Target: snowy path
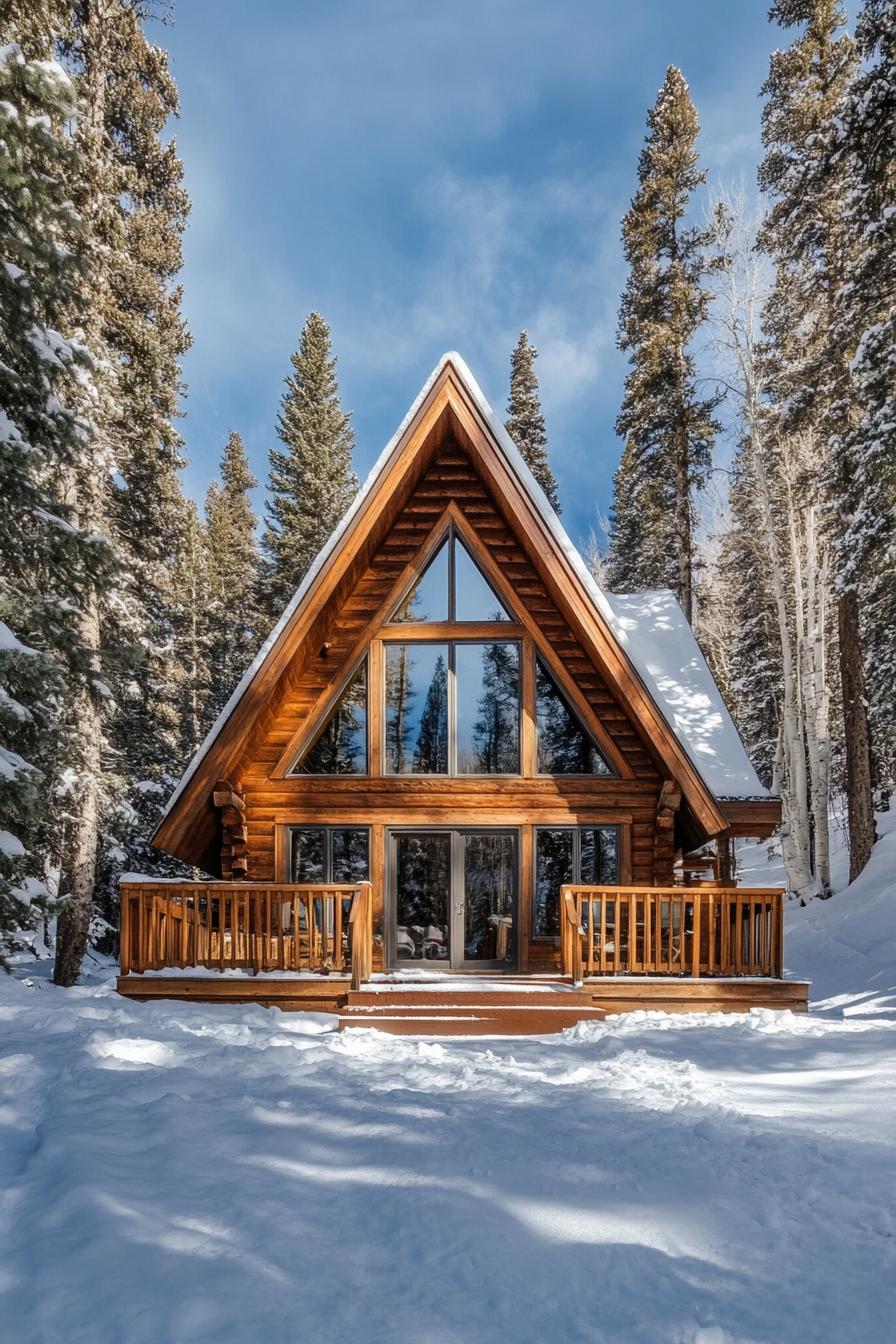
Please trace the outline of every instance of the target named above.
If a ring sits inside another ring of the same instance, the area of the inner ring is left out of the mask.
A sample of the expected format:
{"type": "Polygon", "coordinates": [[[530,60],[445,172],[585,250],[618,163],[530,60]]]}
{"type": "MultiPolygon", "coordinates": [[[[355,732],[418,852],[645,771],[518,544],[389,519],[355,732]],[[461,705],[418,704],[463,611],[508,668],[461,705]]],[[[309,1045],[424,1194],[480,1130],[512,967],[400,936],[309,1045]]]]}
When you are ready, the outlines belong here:
{"type": "Polygon", "coordinates": [[[746,1018],[632,1016],[549,1040],[410,1042],[369,1033],[331,1034],[326,1019],[216,1006],[123,1003],[103,985],[62,994],[40,980],[30,988],[0,977],[0,1211],[2,1336],[17,1344],[163,1344],[358,1340],[364,1344],[468,1344],[561,1339],[629,1344],[881,1344],[892,1339],[896,1297],[896,1021],[815,1021],[763,1013],[746,1018]]]}

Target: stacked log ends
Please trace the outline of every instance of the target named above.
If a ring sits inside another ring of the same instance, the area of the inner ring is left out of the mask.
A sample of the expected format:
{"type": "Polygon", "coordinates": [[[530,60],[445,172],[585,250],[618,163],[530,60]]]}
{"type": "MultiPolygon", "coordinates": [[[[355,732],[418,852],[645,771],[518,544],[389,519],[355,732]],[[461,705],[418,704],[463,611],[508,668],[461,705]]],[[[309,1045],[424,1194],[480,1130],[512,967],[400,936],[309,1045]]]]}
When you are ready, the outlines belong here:
{"type": "Polygon", "coordinates": [[[675,781],[667,779],[663,782],[657,804],[656,825],[654,836],[654,881],[665,882],[671,880],[671,871],[675,848],[674,835],[675,817],[681,803],[681,788],[675,781]]]}
{"type": "Polygon", "coordinates": [[[213,792],[213,803],[220,815],[222,834],[221,857],[221,876],[228,880],[245,880],[248,874],[248,834],[245,816],[245,801],[240,792],[227,781],[218,781],[213,792]]]}

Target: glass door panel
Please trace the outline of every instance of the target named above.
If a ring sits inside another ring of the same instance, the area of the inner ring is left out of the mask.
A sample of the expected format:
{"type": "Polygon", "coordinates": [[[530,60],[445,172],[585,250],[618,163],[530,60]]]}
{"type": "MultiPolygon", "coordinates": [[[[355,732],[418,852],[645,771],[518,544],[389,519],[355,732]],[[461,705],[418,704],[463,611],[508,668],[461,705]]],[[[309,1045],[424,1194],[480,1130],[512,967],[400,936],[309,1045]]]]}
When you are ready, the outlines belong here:
{"type": "Polygon", "coordinates": [[[446,969],[450,962],[451,833],[447,832],[399,833],[395,835],[396,931],[396,961],[400,964],[415,962],[441,963],[446,969]]]}
{"type": "Polygon", "coordinates": [[[463,964],[467,966],[482,965],[511,968],[515,960],[514,924],[516,905],[517,879],[516,838],[512,832],[462,832],[459,837],[462,857],[461,890],[463,929],[463,964]]]}

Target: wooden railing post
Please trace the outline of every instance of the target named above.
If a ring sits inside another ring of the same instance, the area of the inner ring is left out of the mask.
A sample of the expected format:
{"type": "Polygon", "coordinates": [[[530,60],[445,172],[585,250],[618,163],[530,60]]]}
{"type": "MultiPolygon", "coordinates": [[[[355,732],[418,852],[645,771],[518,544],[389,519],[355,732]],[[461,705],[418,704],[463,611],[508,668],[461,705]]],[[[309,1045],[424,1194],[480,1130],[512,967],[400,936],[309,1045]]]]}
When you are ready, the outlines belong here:
{"type": "Polygon", "coordinates": [[[120,974],[125,975],[129,974],[131,967],[131,940],[132,936],[131,915],[131,899],[127,886],[119,886],[120,904],[120,974]]]}
{"type": "Polygon", "coordinates": [[[351,990],[359,990],[364,982],[369,979],[372,972],[372,884],[367,881],[359,884],[353,895],[349,918],[351,930],[351,990]]]}
{"type": "Polygon", "coordinates": [[[571,976],[574,986],[583,984],[582,941],[581,921],[578,903],[571,886],[565,885],[561,887],[560,911],[561,923],[561,956],[563,973],[571,976]]]}

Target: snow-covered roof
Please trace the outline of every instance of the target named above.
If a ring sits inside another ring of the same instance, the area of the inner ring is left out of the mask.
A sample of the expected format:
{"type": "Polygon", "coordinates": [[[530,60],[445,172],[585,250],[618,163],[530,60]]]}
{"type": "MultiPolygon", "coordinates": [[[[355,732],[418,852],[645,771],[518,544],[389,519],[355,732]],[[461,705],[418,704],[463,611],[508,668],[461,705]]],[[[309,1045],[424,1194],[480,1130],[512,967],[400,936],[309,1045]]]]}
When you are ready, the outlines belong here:
{"type": "Polygon", "coordinates": [[[718,798],[764,798],[770,796],[754,770],[712,674],[676,596],[670,590],[660,589],[630,594],[600,593],[602,609],[608,609],[611,626],[652,696],[713,794],[718,798]]]}
{"type": "Polygon", "coordinates": [[[543,491],[467,365],[457,352],[444,353],[369,473],[357,496],[321,551],[207,735],[168,802],[163,818],[171,811],[284,630],[368,500],[386,466],[446,366],[451,365],[491,431],[493,437],[563,553],[631,661],[654,702],[686,750],[707,787],[719,798],[756,798],[769,796],[757,777],[693,633],[672,592],[660,590],[631,596],[609,595],[600,589],[543,491]]]}

